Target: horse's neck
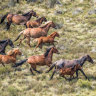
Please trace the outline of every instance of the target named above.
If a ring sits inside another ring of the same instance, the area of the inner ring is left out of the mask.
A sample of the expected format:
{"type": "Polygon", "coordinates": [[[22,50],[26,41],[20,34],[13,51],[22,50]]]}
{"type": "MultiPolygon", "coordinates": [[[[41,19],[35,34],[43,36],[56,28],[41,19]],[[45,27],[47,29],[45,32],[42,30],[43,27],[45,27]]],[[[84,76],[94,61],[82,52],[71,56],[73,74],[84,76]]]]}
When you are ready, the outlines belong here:
{"type": "Polygon", "coordinates": [[[84,62],[85,64],[86,58],[84,55],[80,60],[80,65],[83,66],[84,62]]]}
{"type": "Polygon", "coordinates": [[[12,58],[16,58],[17,55],[14,53],[10,56],[14,57],[12,58]]]}
{"type": "Polygon", "coordinates": [[[53,35],[49,35],[54,39],[55,38],[55,34],[51,34],[53,35]]]}
{"type": "Polygon", "coordinates": [[[53,51],[51,49],[47,57],[48,59],[48,60],[52,61],[53,51]]]}
{"type": "Polygon", "coordinates": [[[42,24],[43,20],[44,19],[40,18],[35,21],[38,22],[40,24],[42,24]]]}
{"type": "Polygon", "coordinates": [[[30,14],[29,14],[25,16],[27,19],[28,20],[30,20],[32,15],[30,14]]]}
{"type": "Polygon", "coordinates": [[[50,24],[47,24],[44,28],[44,29],[47,33],[50,27],[51,27],[50,24]]]}

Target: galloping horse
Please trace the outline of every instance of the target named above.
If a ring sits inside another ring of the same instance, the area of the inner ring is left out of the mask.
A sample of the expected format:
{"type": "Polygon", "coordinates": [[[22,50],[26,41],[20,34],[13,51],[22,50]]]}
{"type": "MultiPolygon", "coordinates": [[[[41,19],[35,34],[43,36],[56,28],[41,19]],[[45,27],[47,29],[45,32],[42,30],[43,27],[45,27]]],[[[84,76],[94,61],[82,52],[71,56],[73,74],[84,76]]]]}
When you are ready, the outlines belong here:
{"type": "Polygon", "coordinates": [[[42,48],[42,44],[46,43],[50,43],[54,45],[55,47],[54,42],[58,42],[56,41],[54,41],[54,40],[56,36],[59,37],[59,34],[57,32],[53,32],[52,34],[46,37],[35,38],[37,39],[34,40],[39,42],[38,43],[36,47],[36,49],[39,45],[41,49],[42,48]]]}
{"type": "Polygon", "coordinates": [[[56,25],[52,22],[50,22],[46,24],[42,27],[34,28],[28,28],[20,32],[18,36],[15,41],[17,41],[21,35],[22,33],[24,35],[23,39],[22,38],[20,41],[19,46],[21,44],[22,40],[23,40],[26,38],[27,38],[28,41],[27,42],[30,47],[31,47],[30,44],[30,38],[38,38],[42,36],[47,36],[47,34],[49,30],[50,27],[56,28],[56,25]]]}
{"type": "Polygon", "coordinates": [[[16,61],[16,57],[17,55],[21,55],[21,53],[19,49],[17,48],[13,50],[12,50],[7,53],[7,55],[0,55],[0,64],[1,64],[5,67],[4,63],[5,64],[14,63],[15,65],[16,61]]]}
{"type": "Polygon", "coordinates": [[[0,54],[4,55],[5,54],[5,50],[7,46],[8,45],[9,45],[13,48],[14,48],[14,44],[13,43],[10,39],[5,39],[7,40],[1,40],[0,43],[0,54]]]}
{"type": "Polygon", "coordinates": [[[38,17],[36,13],[36,11],[35,13],[32,9],[31,11],[22,15],[14,14],[8,13],[2,17],[0,24],[3,23],[3,22],[7,16],[7,23],[6,25],[7,31],[10,27],[11,23],[13,23],[19,25],[24,25],[27,21],[31,19],[32,16],[38,17]]]}
{"type": "Polygon", "coordinates": [[[32,72],[32,69],[38,73],[40,73],[40,71],[37,71],[36,68],[37,65],[42,66],[46,65],[50,67],[50,66],[52,63],[53,52],[54,53],[59,53],[57,49],[54,47],[47,49],[47,51],[42,55],[40,55],[32,56],[26,59],[21,61],[21,62],[15,64],[13,67],[17,67],[21,65],[25,62],[29,63],[31,66],[30,70],[34,76],[33,70],[32,72]]]}
{"type": "MultiPolygon", "coordinates": [[[[59,70],[63,68],[67,68],[72,67],[77,64],[80,64],[81,67],[83,67],[83,65],[85,62],[86,61],[87,61],[93,64],[94,63],[92,59],[89,55],[86,55],[80,58],[81,59],[69,60],[65,60],[61,59],[52,64],[52,65],[48,71],[45,73],[47,73],[53,69],[55,66],[55,69],[50,79],[52,79],[57,70],[59,70]]],[[[80,70],[87,80],[88,78],[85,74],[82,68],[77,70],[76,71],[76,78],[78,78],[78,71],[80,70]]]]}
{"type": "Polygon", "coordinates": [[[27,21],[25,25],[26,25],[26,29],[27,28],[39,27],[41,25],[43,21],[46,22],[48,20],[44,17],[42,17],[34,21],[27,21]]]}
{"type": "Polygon", "coordinates": [[[66,68],[64,68],[60,69],[60,74],[59,72],[60,76],[61,76],[65,78],[67,81],[67,77],[66,79],[65,75],[70,75],[70,79],[68,80],[71,80],[75,77],[73,76],[76,71],[76,70],[80,70],[81,68],[80,64],[77,64],[72,67],[66,68]],[[72,77],[73,77],[73,78],[72,79],[72,77]]]}

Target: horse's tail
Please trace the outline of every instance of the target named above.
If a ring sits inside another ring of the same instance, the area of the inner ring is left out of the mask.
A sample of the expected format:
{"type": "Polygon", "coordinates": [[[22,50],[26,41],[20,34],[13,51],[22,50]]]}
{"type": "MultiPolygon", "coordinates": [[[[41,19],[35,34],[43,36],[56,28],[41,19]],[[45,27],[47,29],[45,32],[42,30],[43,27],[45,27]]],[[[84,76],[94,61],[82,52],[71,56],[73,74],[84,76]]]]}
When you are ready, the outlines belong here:
{"type": "Polygon", "coordinates": [[[56,63],[53,63],[49,69],[49,70],[45,72],[48,73],[56,66],[56,63]]]}
{"type": "Polygon", "coordinates": [[[20,38],[21,34],[23,34],[24,31],[21,31],[17,37],[14,41],[15,42],[16,41],[20,38]]]}
{"type": "Polygon", "coordinates": [[[25,59],[21,61],[12,66],[13,67],[17,67],[22,65],[29,59],[25,59]]]}
{"type": "Polygon", "coordinates": [[[6,17],[7,17],[8,13],[4,15],[1,19],[0,24],[2,24],[6,17]]]}

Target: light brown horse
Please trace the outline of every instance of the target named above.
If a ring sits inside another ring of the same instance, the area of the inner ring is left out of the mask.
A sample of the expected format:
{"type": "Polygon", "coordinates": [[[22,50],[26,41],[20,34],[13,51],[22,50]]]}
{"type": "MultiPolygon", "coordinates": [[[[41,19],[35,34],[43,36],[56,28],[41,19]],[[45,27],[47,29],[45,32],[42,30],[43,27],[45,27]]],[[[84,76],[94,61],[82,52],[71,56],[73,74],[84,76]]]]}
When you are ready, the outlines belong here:
{"type": "Polygon", "coordinates": [[[70,75],[70,79],[71,81],[72,77],[74,78],[74,76],[73,76],[75,72],[77,71],[75,70],[80,70],[81,68],[80,64],[76,64],[78,65],[74,65],[73,67],[68,68],[64,68],[60,69],[60,76],[65,77],[63,78],[68,79],[64,76],[66,75],[70,75]]]}
{"type": "Polygon", "coordinates": [[[29,28],[38,27],[42,24],[43,20],[45,22],[48,20],[44,17],[42,17],[34,21],[27,21],[26,24],[26,28],[29,28]]]}
{"type": "Polygon", "coordinates": [[[24,35],[23,39],[21,39],[19,45],[21,44],[22,40],[24,40],[26,37],[27,39],[27,43],[31,48],[30,43],[30,38],[38,38],[42,36],[47,36],[48,32],[50,28],[51,27],[56,28],[56,25],[52,22],[50,22],[46,24],[42,27],[34,28],[28,28],[19,33],[19,34],[15,41],[17,41],[21,35],[22,33],[24,35]]]}
{"type": "Polygon", "coordinates": [[[4,19],[7,18],[7,23],[6,25],[7,31],[10,27],[11,23],[13,23],[19,25],[24,25],[27,21],[31,19],[32,16],[37,17],[39,16],[36,14],[37,13],[32,10],[31,11],[22,15],[14,14],[8,13],[2,17],[0,24],[4,22],[2,21],[6,20],[4,19]]]}
{"type": "Polygon", "coordinates": [[[25,63],[23,62],[26,62],[30,64],[31,66],[30,70],[32,73],[33,74],[34,74],[32,70],[36,71],[38,73],[39,73],[41,72],[36,70],[36,66],[39,65],[37,66],[42,66],[47,65],[49,68],[52,63],[53,52],[54,53],[59,53],[57,49],[54,47],[52,47],[48,49],[47,50],[43,55],[40,55],[32,56],[26,59],[21,61],[21,62],[15,64],[13,67],[17,67],[23,64],[25,63]]]}
{"type": "Polygon", "coordinates": [[[15,65],[16,61],[16,57],[17,55],[21,55],[21,53],[19,49],[17,48],[13,50],[12,50],[7,53],[7,55],[0,55],[0,64],[1,64],[5,67],[4,63],[5,64],[14,63],[15,65]]]}
{"type": "Polygon", "coordinates": [[[53,40],[56,38],[54,37],[59,37],[59,34],[57,32],[53,32],[52,34],[46,37],[35,38],[37,39],[34,40],[39,42],[38,43],[36,47],[36,48],[40,46],[40,48],[42,48],[42,44],[46,43],[50,43],[54,45],[55,47],[54,42],[58,42],[53,40]]]}

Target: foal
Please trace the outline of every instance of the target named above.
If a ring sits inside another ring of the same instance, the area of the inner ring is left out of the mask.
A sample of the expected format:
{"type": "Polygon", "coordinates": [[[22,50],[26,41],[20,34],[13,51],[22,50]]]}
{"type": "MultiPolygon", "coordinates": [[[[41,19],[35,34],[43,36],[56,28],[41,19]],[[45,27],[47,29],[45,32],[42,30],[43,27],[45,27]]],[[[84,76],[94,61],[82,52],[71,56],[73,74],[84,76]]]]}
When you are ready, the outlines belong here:
{"type": "Polygon", "coordinates": [[[17,55],[21,55],[21,53],[19,49],[17,48],[13,50],[12,50],[7,53],[7,55],[0,55],[0,64],[1,64],[5,67],[4,63],[5,64],[14,63],[15,65],[16,61],[16,57],[17,55]]]}
{"type": "Polygon", "coordinates": [[[27,21],[25,25],[26,25],[26,29],[27,28],[39,27],[41,25],[43,21],[46,22],[48,20],[44,17],[42,17],[34,21],[27,21]]]}
{"type": "Polygon", "coordinates": [[[53,40],[56,38],[54,37],[59,37],[59,34],[57,32],[53,32],[52,34],[46,37],[41,37],[34,40],[38,41],[38,43],[36,47],[36,48],[40,46],[40,48],[42,48],[42,44],[46,43],[50,43],[54,45],[55,47],[54,42],[58,42],[53,40]]]}
{"type": "Polygon", "coordinates": [[[82,67],[78,64],[76,65],[75,65],[72,67],[68,68],[64,68],[60,69],[60,76],[65,77],[63,78],[68,79],[64,76],[66,75],[70,75],[70,79],[71,81],[72,77],[74,78],[74,76],[73,76],[75,72],[77,71],[75,70],[80,70],[81,68],[82,67]]]}

